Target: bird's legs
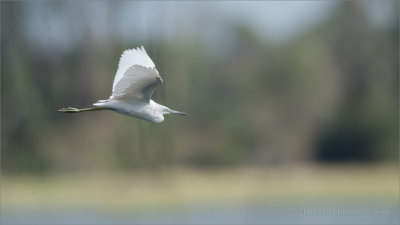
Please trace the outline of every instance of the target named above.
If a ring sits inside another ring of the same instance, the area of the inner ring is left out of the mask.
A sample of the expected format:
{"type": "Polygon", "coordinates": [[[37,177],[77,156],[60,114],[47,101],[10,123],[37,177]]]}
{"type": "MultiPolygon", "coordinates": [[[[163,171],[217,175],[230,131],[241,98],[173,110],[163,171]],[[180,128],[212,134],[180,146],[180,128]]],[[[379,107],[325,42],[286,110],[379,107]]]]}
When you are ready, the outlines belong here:
{"type": "Polygon", "coordinates": [[[75,113],[91,111],[101,110],[105,110],[108,108],[101,107],[97,106],[99,107],[83,108],[81,109],[70,107],[59,109],[58,112],[69,113],[75,113]]]}

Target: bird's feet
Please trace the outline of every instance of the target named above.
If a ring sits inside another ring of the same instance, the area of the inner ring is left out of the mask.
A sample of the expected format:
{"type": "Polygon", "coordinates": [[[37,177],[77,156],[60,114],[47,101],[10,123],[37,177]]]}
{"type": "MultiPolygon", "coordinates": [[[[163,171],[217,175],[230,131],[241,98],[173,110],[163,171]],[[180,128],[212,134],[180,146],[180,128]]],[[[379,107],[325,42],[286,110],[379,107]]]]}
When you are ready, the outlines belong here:
{"type": "Polygon", "coordinates": [[[66,107],[68,108],[63,108],[58,110],[58,112],[69,113],[79,112],[79,109],[71,107],[66,107]]]}

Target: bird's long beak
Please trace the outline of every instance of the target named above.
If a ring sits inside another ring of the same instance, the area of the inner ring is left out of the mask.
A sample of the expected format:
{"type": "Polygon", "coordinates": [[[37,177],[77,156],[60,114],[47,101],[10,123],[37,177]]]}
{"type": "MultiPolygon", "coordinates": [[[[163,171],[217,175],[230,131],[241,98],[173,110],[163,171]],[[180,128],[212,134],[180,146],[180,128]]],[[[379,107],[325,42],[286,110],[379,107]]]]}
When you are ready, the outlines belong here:
{"type": "Polygon", "coordinates": [[[186,113],[173,110],[169,110],[169,112],[173,114],[186,115],[186,113]]]}

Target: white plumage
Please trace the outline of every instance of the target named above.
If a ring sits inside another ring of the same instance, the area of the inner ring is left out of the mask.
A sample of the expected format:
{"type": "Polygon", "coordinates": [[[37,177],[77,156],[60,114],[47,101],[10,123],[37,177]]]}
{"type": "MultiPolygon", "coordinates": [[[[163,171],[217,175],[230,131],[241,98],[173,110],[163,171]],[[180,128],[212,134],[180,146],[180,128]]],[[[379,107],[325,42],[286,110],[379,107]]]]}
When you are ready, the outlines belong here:
{"type": "Polygon", "coordinates": [[[109,98],[136,100],[149,101],[154,91],[162,82],[162,80],[155,68],[149,68],[139,65],[133,65],[124,72],[122,77],[114,80],[112,94],[109,98]]]}
{"type": "Polygon", "coordinates": [[[140,48],[135,49],[131,49],[125,50],[122,54],[118,65],[118,69],[116,75],[114,79],[112,91],[114,92],[115,90],[116,85],[121,79],[130,67],[135,66],[133,65],[138,65],[142,66],[146,68],[155,68],[155,64],[147,54],[142,45],[140,48]]]}
{"type": "Polygon", "coordinates": [[[149,57],[142,45],[140,48],[125,50],[121,56],[119,63],[117,72],[113,82],[112,93],[109,99],[105,100],[101,100],[93,104],[95,108],[78,109],[69,107],[58,110],[61,112],[71,113],[98,110],[112,110],[127,115],[132,116],[153,122],[160,123],[165,119],[163,115],[172,113],[184,115],[186,114],[178,111],[172,110],[153,101],[151,98],[155,90],[163,81],[150,57],[149,57]]]}

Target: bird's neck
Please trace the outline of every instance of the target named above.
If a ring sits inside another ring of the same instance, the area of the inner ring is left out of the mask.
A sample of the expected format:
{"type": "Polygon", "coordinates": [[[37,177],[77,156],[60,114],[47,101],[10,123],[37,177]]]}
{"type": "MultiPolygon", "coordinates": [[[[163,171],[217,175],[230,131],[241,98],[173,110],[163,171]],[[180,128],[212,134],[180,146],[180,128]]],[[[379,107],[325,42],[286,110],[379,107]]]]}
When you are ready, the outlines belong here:
{"type": "Polygon", "coordinates": [[[149,106],[150,104],[150,107],[154,108],[161,107],[165,107],[163,105],[159,104],[156,102],[150,99],[149,106]]]}

